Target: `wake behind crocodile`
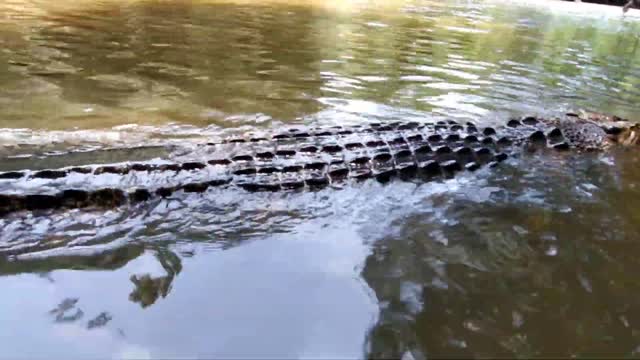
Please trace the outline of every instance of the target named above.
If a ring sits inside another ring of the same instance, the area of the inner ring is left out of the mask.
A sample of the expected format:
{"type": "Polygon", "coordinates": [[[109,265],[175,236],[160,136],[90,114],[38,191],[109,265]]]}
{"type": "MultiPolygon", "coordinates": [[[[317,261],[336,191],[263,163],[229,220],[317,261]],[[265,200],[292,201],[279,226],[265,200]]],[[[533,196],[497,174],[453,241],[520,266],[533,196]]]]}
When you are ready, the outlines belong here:
{"type": "Polygon", "coordinates": [[[236,136],[215,142],[203,143],[171,161],[160,159],[153,161],[127,161],[119,163],[72,166],[52,169],[11,171],[0,173],[0,216],[14,213],[18,216],[25,211],[38,212],[79,208],[108,208],[143,202],[156,198],[167,198],[186,193],[201,193],[216,187],[238,187],[248,192],[269,191],[304,191],[371,179],[386,183],[394,179],[418,181],[429,181],[450,178],[463,171],[473,172],[484,166],[493,167],[506,160],[533,151],[579,152],[586,151],[602,151],[616,145],[631,145],[637,143],[637,125],[617,117],[585,112],[579,115],[570,113],[558,118],[525,117],[506,121],[498,127],[481,127],[472,122],[441,121],[372,123],[347,127],[337,126],[322,128],[291,128],[271,134],[236,136]]]}

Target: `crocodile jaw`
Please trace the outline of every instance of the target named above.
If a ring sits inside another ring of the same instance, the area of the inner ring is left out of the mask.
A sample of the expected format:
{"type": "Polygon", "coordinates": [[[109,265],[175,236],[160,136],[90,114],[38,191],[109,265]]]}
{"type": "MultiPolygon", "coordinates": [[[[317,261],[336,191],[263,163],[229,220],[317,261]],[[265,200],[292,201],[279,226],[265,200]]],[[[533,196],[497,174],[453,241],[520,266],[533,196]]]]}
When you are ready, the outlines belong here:
{"type": "Polygon", "coordinates": [[[622,131],[621,133],[617,135],[616,142],[624,146],[629,146],[638,145],[640,142],[640,125],[636,124],[622,131]]]}

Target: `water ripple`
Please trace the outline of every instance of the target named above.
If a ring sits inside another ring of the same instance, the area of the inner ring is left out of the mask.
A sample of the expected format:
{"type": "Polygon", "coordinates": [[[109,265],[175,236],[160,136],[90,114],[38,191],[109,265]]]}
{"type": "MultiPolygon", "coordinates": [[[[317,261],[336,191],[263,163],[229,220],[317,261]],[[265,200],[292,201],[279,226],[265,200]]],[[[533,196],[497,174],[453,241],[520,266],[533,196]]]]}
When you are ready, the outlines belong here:
{"type": "MultiPolygon", "coordinates": [[[[304,193],[251,194],[231,189],[216,189],[114,210],[22,215],[0,219],[0,273],[4,292],[2,308],[24,310],[0,312],[0,320],[7,324],[7,355],[29,354],[44,357],[232,357],[266,355],[273,357],[358,357],[367,346],[373,357],[472,357],[637,355],[637,244],[638,156],[629,152],[601,156],[525,156],[507,165],[445,182],[418,183],[397,181],[384,186],[371,182],[304,193]],[[246,328],[261,334],[247,346],[246,328]]],[[[638,120],[637,101],[640,83],[637,11],[620,18],[619,9],[569,2],[516,1],[461,2],[421,1],[358,2],[280,1],[237,2],[77,1],[10,0],[1,2],[0,71],[0,170],[34,169],[89,163],[196,158],[206,155],[198,145],[245,133],[259,134],[294,125],[314,126],[359,125],[373,122],[459,119],[493,125],[511,116],[552,114],[583,107],[638,120]]],[[[104,175],[89,183],[82,176],[68,180],[79,186],[105,186],[123,179],[104,175]]],[[[55,181],[16,182],[25,190],[44,190],[64,185],[55,181]]],[[[161,176],[142,179],[124,176],[125,187],[167,181],[161,176]]]]}

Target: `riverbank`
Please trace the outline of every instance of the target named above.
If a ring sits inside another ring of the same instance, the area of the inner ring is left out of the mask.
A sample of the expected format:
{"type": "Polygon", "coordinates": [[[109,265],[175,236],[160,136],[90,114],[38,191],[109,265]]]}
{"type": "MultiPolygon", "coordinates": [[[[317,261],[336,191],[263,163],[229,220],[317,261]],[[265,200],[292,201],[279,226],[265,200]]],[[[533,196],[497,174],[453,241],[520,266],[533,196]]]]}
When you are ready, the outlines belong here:
{"type": "MultiPolygon", "coordinates": [[[[637,0],[635,6],[631,5],[629,0],[581,0],[579,2],[592,3],[607,5],[625,7],[633,8],[637,8],[638,7],[638,3],[637,0]]],[[[568,1],[575,1],[577,2],[576,0],[565,0],[568,1]]]]}

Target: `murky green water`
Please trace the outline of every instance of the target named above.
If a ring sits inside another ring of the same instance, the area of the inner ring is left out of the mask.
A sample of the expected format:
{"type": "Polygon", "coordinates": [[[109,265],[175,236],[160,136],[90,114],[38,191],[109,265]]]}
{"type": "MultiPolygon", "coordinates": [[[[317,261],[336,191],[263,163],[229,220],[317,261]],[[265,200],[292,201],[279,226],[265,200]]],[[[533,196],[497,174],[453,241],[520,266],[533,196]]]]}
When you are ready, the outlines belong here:
{"type": "MultiPolygon", "coordinates": [[[[105,212],[71,212],[0,220],[0,358],[164,358],[179,357],[234,358],[479,357],[636,356],[640,353],[639,246],[640,157],[634,150],[602,154],[555,156],[547,154],[529,155],[498,168],[434,183],[395,182],[385,185],[372,182],[315,192],[250,194],[227,188],[105,212]]],[[[236,132],[276,129],[285,124],[324,125],[427,118],[433,114],[490,124],[519,114],[547,114],[583,107],[639,120],[637,101],[640,94],[640,25],[636,12],[622,18],[620,9],[560,2],[314,2],[96,1],[56,3],[43,0],[7,0],[0,3],[0,170],[183,156],[201,142],[236,132]]]]}

